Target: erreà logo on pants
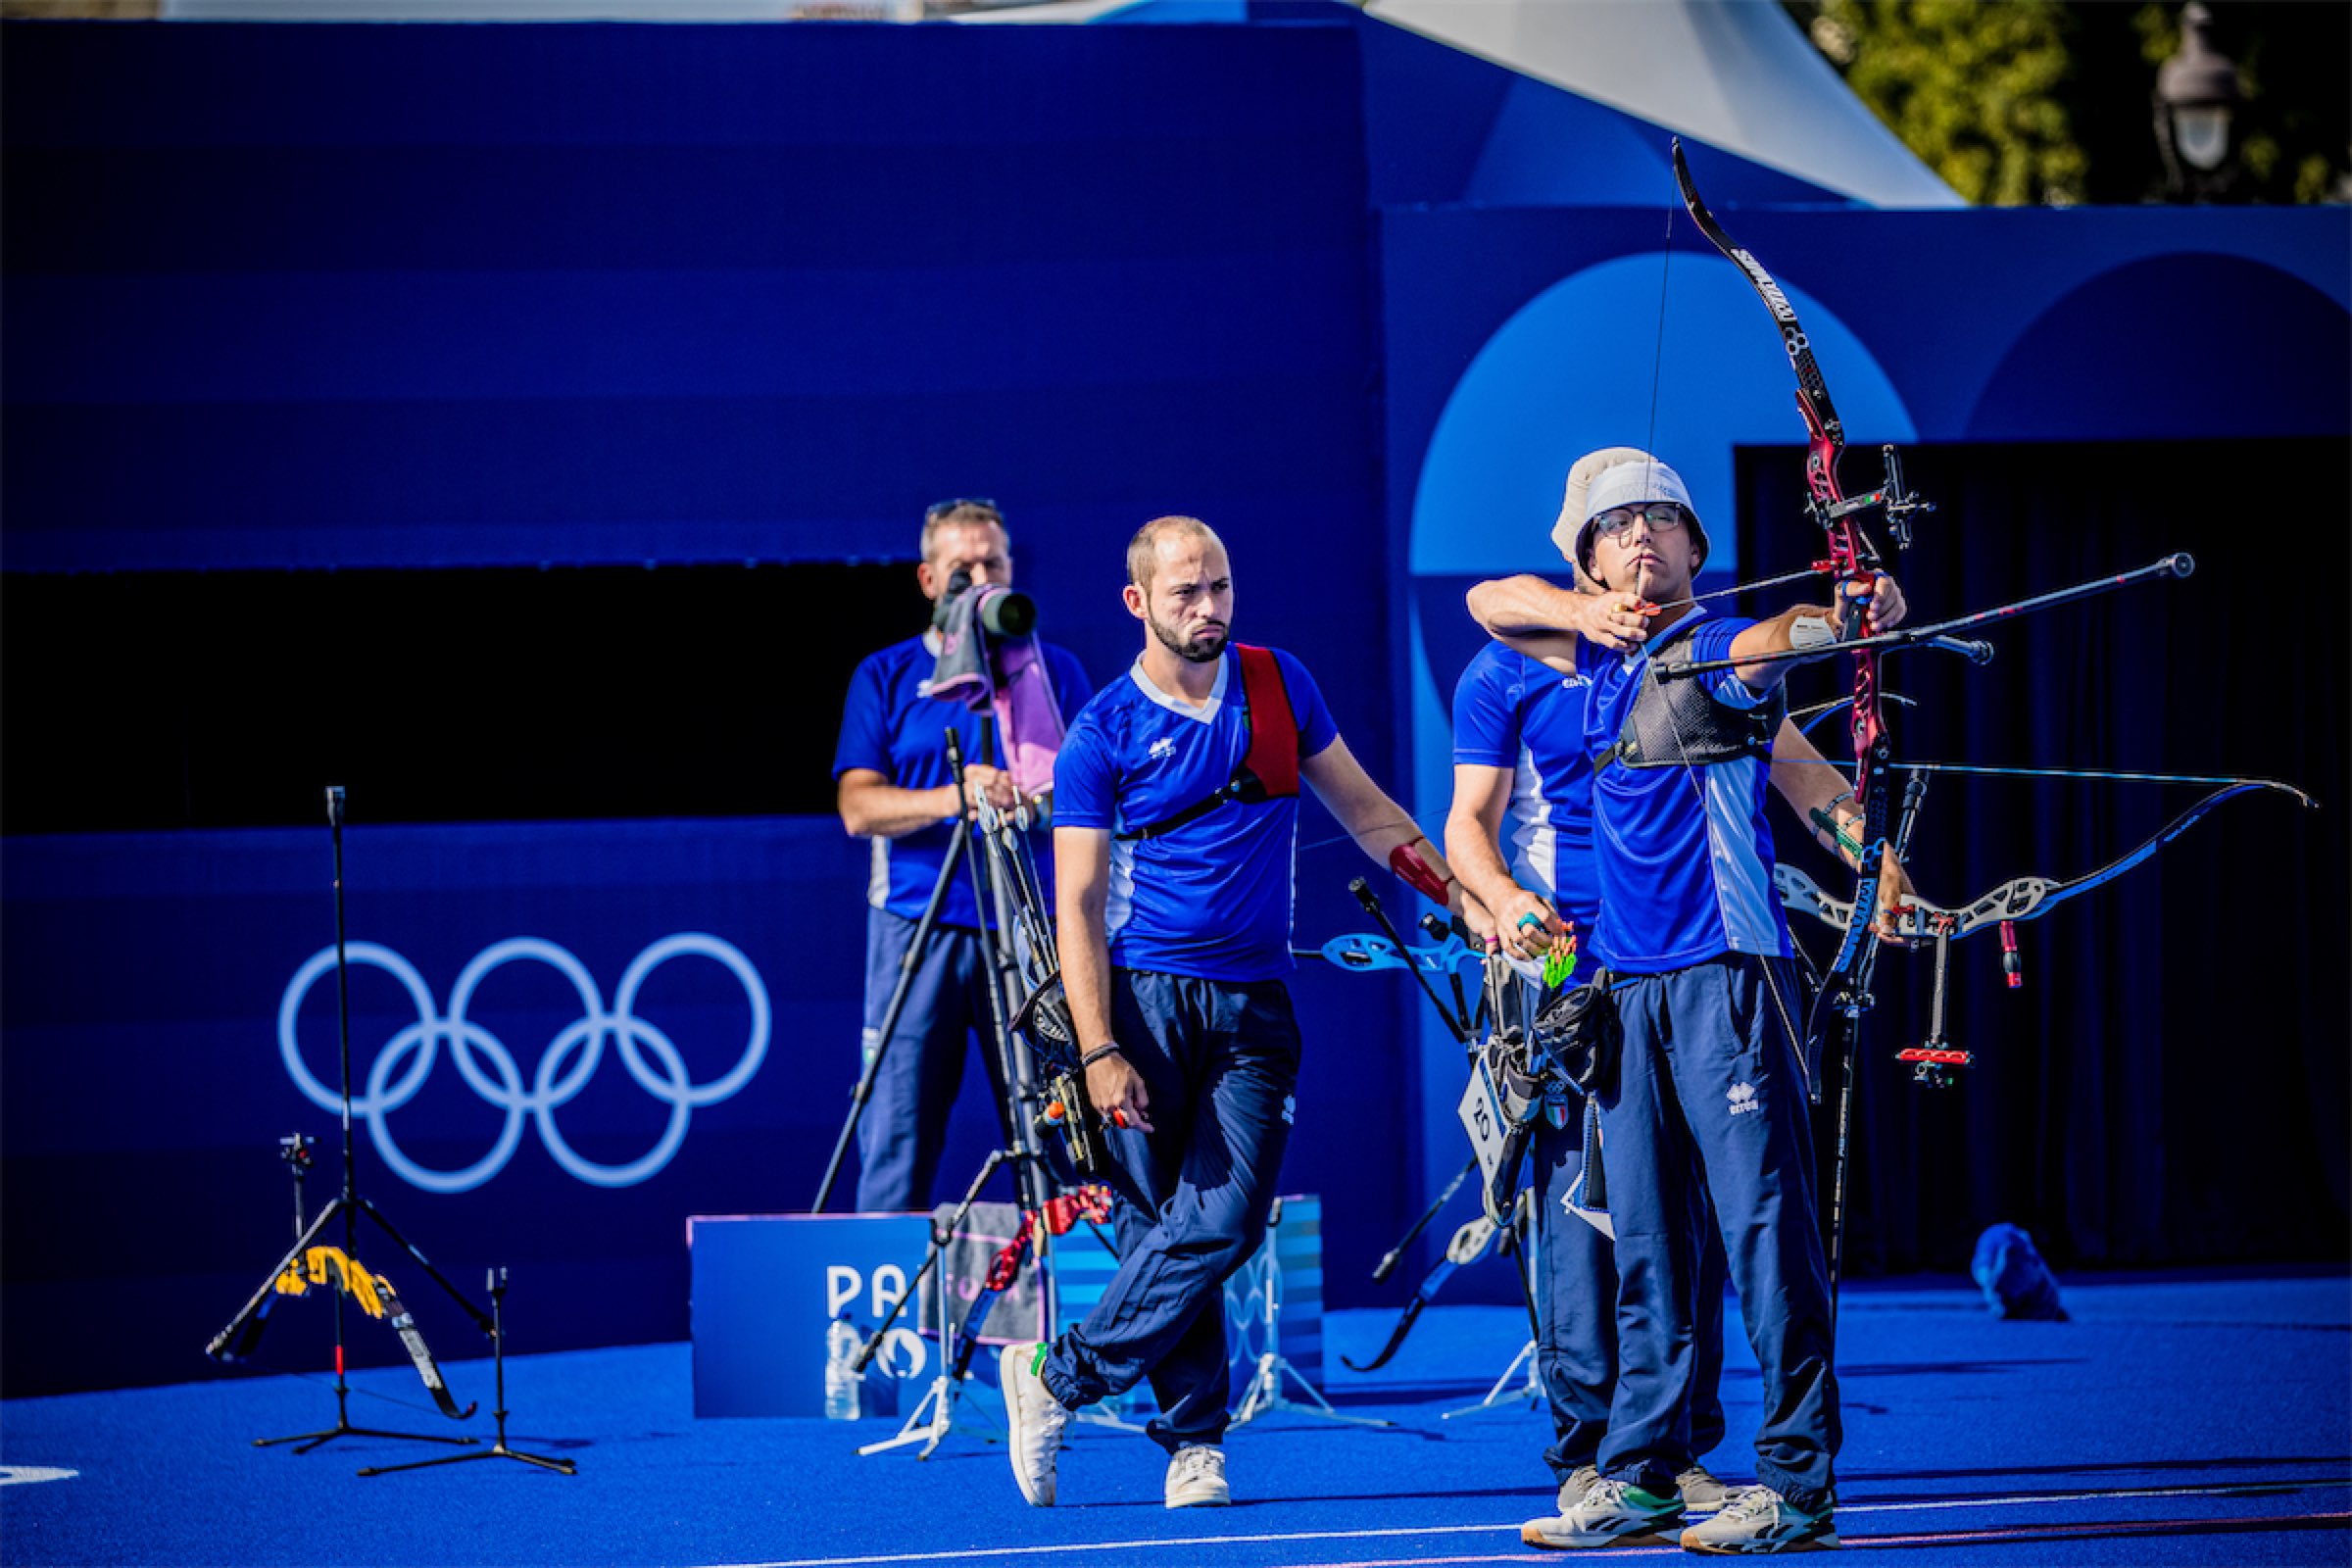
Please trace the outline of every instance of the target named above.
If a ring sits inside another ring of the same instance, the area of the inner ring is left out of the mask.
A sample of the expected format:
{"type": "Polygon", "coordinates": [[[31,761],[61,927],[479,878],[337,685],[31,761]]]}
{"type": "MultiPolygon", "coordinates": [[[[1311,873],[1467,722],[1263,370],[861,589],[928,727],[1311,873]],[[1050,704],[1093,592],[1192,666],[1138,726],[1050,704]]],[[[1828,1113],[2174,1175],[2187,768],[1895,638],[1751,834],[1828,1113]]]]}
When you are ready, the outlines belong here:
{"type": "Polygon", "coordinates": [[[1753,1084],[1738,1083],[1726,1091],[1731,1112],[1735,1115],[1759,1111],[1762,1107],[1753,1084]]]}

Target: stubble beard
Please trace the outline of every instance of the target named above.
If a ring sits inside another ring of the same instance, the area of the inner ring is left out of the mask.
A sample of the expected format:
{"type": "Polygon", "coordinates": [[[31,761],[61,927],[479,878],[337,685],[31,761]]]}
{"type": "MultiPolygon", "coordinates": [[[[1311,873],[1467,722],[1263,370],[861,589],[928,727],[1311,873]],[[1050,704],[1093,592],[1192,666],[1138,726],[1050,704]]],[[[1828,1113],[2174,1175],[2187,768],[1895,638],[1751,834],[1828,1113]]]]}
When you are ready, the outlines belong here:
{"type": "Polygon", "coordinates": [[[1212,662],[1222,657],[1229,634],[1223,629],[1204,632],[1194,639],[1186,640],[1172,627],[1156,617],[1150,617],[1148,623],[1154,637],[1169,651],[1188,662],[1200,664],[1212,662]]]}

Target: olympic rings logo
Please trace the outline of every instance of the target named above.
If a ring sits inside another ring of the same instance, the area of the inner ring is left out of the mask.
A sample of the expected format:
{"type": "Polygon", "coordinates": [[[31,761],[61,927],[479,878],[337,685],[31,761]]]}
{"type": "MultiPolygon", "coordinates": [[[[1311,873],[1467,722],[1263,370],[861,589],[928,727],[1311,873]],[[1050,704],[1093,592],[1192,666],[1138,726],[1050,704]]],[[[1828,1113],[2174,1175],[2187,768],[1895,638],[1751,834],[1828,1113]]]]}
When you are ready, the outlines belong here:
{"type": "MultiPolygon", "coordinates": [[[[767,1051],[771,1021],[769,997],[760,974],[740,951],[715,935],[682,932],[650,944],[627,966],[609,1011],[595,982],[577,956],[553,942],[524,936],[501,942],[479,953],[458,976],[446,1017],[439,1014],[422,976],[404,956],[376,943],[348,944],[349,964],[379,968],[400,981],[416,1006],[418,1020],[395,1034],[368,1070],[365,1092],[352,1096],[351,1113],[368,1121],[376,1151],[390,1168],[415,1187],[438,1193],[468,1192],[490,1180],[510,1161],[529,1117],[556,1163],[582,1182],[614,1189],[643,1182],[664,1167],[682,1145],[694,1107],[730,1099],[756,1074],[767,1051]],[[709,1084],[696,1084],[670,1037],[632,1010],[640,989],[656,967],[686,954],[713,958],[735,974],[750,1004],[750,1030],[741,1057],[727,1073],[709,1084]],[[482,1101],[506,1112],[504,1125],[486,1155],[463,1169],[442,1172],[419,1165],[399,1148],[387,1118],[416,1097],[435,1066],[444,1041],[463,1080],[482,1101]],[[521,959],[546,963],[569,981],[580,999],[583,1014],[555,1037],[525,1088],[518,1064],[502,1041],[466,1015],[481,981],[499,967],[521,959]],[[663,1132],[646,1155],[623,1165],[606,1165],[587,1159],[564,1142],[554,1113],[583,1091],[599,1067],[609,1037],[630,1077],[670,1111],[663,1132]]],[[[313,986],[335,967],[335,950],[328,946],[306,961],[291,979],[278,1009],[278,1041],[285,1066],[301,1094],[322,1109],[341,1112],[341,1094],[313,1075],[302,1058],[297,1035],[300,1007],[313,986]]]]}

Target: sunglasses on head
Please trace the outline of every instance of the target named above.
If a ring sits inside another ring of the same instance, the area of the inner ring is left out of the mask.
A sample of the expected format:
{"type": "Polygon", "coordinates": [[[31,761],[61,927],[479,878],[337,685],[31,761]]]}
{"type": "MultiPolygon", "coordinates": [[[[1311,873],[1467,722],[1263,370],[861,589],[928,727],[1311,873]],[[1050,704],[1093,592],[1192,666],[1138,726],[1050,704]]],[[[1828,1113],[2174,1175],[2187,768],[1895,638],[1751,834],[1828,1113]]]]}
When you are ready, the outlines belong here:
{"type": "Polygon", "coordinates": [[[925,509],[925,521],[934,520],[962,510],[983,511],[1002,521],[1003,514],[998,504],[991,499],[958,497],[937,502],[925,509]]]}

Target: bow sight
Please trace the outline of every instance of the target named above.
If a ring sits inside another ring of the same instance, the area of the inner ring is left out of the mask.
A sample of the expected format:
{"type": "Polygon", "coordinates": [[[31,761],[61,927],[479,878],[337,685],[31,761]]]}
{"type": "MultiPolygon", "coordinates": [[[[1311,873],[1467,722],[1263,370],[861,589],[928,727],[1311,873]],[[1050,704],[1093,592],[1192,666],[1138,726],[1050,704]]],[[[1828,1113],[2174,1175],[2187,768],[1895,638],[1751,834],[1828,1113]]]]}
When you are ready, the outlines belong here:
{"type": "MultiPolygon", "coordinates": [[[[1886,520],[1887,533],[1897,551],[1907,550],[1912,542],[1913,519],[1920,514],[1936,512],[1936,506],[1906,488],[1897,448],[1889,444],[1881,448],[1886,477],[1881,486],[1871,492],[1824,504],[1818,496],[1808,498],[1806,513],[1825,530],[1859,513],[1879,509],[1886,520]]],[[[1816,564],[1815,570],[1829,572],[1832,564],[1827,560],[1816,564]]],[[[1878,559],[1877,551],[1871,550],[1870,559],[1878,559]]]]}

